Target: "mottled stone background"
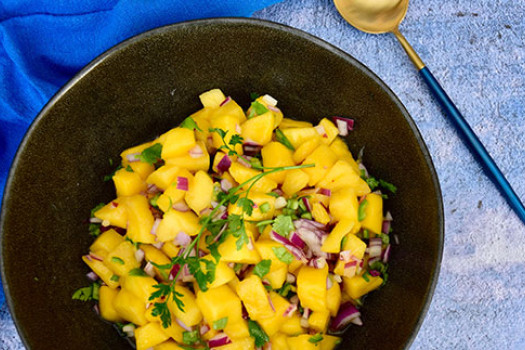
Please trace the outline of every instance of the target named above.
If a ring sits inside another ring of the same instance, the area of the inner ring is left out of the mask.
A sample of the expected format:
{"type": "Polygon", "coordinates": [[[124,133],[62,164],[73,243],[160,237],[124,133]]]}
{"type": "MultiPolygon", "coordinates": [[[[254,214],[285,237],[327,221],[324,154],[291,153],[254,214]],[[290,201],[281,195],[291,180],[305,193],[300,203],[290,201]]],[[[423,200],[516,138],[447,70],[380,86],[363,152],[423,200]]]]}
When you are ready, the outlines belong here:
{"type": "MultiPolygon", "coordinates": [[[[441,274],[429,312],[411,349],[525,349],[525,228],[484,175],[430,96],[427,90],[394,38],[389,35],[375,36],[361,33],[347,25],[338,15],[333,4],[327,0],[287,0],[256,13],[254,17],[280,22],[309,32],[341,48],[365,64],[390,86],[403,102],[414,119],[431,153],[442,187],[446,222],[445,245],[441,274]]],[[[485,0],[457,1],[413,0],[401,29],[449,94],[523,200],[525,200],[525,20],[525,1],[485,0]]],[[[0,349],[23,349],[5,305],[0,309],[0,349]]]]}

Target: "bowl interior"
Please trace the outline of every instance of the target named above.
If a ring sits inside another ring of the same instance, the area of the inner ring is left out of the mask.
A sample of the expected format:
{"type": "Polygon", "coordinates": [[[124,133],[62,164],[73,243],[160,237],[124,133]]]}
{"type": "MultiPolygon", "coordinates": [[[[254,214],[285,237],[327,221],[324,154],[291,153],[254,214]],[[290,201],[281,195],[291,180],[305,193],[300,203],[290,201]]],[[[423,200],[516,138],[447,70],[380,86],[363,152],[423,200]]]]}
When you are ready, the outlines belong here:
{"type": "Polygon", "coordinates": [[[394,230],[399,234],[400,244],[393,249],[389,281],[386,287],[368,297],[363,308],[364,327],[353,327],[345,334],[341,349],[399,349],[407,347],[419,327],[429,302],[438,271],[442,248],[443,218],[440,191],[429,155],[414,124],[399,101],[379,79],[351,57],[320,40],[294,29],[262,21],[241,19],[217,19],[190,22],[157,29],[125,42],[98,58],[62,89],[45,108],[32,126],[17,154],[4,197],[2,216],[2,275],[10,309],[24,343],[32,349],[66,348],[128,349],[129,345],[109,324],[102,322],[91,309],[91,304],[71,300],[72,291],[88,284],[84,274],[89,270],[79,258],[87,251],[91,241],[85,222],[91,208],[100,202],[107,202],[114,198],[112,184],[101,180],[114,169],[108,159],[118,161],[118,155],[125,148],[146,141],[175,126],[199,107],[198,94],[217,86],[247,108],[250,92],[268,93],[277,98],[285,116],[314,122],[325,116],[342,115],[356,118],[356,129],[346,139],[354,155],[364,146],[364,161],[371,173],[398,185],[398,193],[385,202],[394,217],[394,230]]]}

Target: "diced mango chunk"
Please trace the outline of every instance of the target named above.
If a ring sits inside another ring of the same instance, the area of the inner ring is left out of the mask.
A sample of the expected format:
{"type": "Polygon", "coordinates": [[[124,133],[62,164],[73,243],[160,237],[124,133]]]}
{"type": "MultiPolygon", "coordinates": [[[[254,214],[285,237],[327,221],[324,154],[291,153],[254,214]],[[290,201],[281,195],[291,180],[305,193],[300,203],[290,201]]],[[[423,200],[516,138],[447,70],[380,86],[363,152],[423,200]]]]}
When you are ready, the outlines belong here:
{"type": "Polygon", "coordinates": [[[326,310],[326,280],[328,276],[328,266],[326,265],[320,269],[308,266],[303,266],[300,270],[297,277],[297,294],[303,307],[308,308],[314,311],[321,311],[326,310]]]}
{"type": "Polygon", "coordinates": [[[122,318],[120,317],[118,313],[113,306],[113,302],[119,290],[111,288],[107,286],[101,286],[99,290],[99,308],[101,317],[108,321],[113,322],[122,322],[122,318]]]}
{"type": "Polygon", "coordinates": [[[365,280],[364,276],[359,275],[351,278],[343,277],[344,289],[347,294],[353,299],[357,299],[366,294],[380,287],[383,282],[382,278],[378,276],[372,276],[368,275],[365,280]]]}
{"type": "Polygon", "coordinates": [[[160,324],[153,322],[144,325],[135,329],[134,333],[136,341],[136,346],[137,350],[145,350],[157,345],[169,339],[169,336],[164,333],[160,324]]]}

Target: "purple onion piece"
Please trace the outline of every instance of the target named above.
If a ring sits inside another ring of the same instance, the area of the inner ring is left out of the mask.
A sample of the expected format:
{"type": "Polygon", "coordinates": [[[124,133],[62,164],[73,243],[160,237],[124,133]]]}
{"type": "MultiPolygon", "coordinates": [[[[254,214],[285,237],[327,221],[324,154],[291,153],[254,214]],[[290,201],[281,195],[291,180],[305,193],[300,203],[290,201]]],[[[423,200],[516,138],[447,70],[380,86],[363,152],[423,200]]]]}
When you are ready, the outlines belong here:
{"type": "Polygon", "coordinates": [[[218,168],[219,172],[223,172],[227,171],[230,167],[232,162],[228,155],[224,155],[221,159],[217,165],[217,170],[218,168]]]}
{"type": "Polygon", "coordinates": [[[360,317],[361,315],[358,309],[352,304],[348,302],[344,304],[340,307],[339,311],[335,318],[332,320],[331,327],[334,331],[343,331],[356,317],[360,317]]]}

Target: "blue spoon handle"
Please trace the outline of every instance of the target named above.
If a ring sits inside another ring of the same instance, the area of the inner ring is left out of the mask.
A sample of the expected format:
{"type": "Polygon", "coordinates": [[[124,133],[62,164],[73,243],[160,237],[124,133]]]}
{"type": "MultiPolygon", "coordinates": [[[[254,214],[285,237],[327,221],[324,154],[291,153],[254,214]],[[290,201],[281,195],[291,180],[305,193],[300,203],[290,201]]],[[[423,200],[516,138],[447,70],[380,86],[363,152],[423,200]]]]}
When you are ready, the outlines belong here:
{"type": "Polygon", "coordinates": [[[503,174],[468,124],[457,108],[427,67],[424,67],[419,70],[420,75],[427,84],[432,93],[448,116],[469,148],[483,168],[500,191],[509,204],[514,210],[520,219],[525,223],[525,207],[503,174]]]}

